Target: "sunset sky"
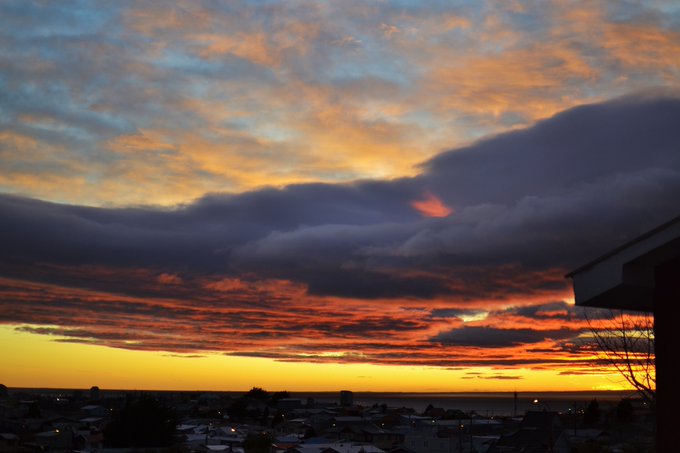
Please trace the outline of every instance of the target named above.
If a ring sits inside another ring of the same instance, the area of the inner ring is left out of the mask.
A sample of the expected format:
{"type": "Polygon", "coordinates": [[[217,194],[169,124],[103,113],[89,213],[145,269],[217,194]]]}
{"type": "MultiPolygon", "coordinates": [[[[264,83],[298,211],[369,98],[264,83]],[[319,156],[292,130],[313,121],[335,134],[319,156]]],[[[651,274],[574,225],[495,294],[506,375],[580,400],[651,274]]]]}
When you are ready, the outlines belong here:
{"type": "Polygon", "coordinates": [[[567,272],[680,213],[680,4],[674,1],[254,1],[250,2],[178,1],[15,1],[0,3],[0,381],[10,387],[246,390],[255,385],[270,390],[480,391],[621,389],[622,377],[596,362],[586,317],[605,320],[609,313],[576,309],[567,272]]]}

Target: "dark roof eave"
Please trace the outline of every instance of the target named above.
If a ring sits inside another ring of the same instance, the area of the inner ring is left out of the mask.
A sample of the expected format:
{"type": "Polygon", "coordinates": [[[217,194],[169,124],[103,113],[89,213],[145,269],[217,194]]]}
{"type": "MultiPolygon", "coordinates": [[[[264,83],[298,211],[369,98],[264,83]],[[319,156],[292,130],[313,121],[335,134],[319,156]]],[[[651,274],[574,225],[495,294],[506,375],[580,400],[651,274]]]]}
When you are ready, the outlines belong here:
{"type": "Polygon", "coordinates": [[[581,266],[565,275],[565,278],[572,278],[576,274],[582,272],[615,255],[623,250],[656,234],[675,224],[680,222],[680,215],[679,215],[659,226],[625,243],[581,266]]]}

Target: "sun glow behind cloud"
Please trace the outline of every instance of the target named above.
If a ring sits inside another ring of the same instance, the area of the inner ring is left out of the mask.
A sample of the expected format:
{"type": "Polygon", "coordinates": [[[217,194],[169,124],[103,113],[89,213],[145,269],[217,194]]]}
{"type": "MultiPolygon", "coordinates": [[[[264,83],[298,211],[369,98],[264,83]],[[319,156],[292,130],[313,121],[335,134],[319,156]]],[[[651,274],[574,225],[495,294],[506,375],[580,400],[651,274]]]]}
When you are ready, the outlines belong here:
{"type": "Polygon", "coordinates": [[[448,216],[454,211],[444,204],[440,199],[430,192],[426,192],[423,199],[414,201],[410,205],[424,216],[439,218],[448,216]]]}

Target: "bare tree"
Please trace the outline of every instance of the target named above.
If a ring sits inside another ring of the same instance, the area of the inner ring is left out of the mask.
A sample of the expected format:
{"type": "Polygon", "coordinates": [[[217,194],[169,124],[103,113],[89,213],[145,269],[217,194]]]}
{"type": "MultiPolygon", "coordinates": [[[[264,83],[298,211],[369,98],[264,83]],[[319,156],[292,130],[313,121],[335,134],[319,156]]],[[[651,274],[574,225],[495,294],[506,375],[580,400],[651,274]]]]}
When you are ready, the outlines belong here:
{"type": "Polygon", "coordinates": [[[610,310],[610,316],[600,316],[596,318],[585,315],[589,325],[595,342],[599,350],[599,358],[611,365],[640,393],[644,400],[651,404],[655,403],[656,391],[655,358],[654,347],[654,319],[652,313],[640,312],[628,312],[620,310],[610,310]]]}

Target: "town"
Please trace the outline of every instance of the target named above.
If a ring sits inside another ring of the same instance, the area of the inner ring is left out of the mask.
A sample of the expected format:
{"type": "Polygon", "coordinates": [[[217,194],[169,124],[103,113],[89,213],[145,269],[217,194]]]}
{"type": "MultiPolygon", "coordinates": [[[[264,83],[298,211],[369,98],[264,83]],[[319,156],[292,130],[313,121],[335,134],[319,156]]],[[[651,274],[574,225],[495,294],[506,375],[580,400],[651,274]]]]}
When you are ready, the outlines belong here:
{"type": "Polygon", "coordinates": [[[540,404],[533,410],[505,415],[483,415],[475,412],[441,408],[430,404],[422,412],[408,407],[392,407],[385,404],[362,405],[355,402],[353,391],[339,391],[336,401],[329,402],[298,398],[286,391],[270,392],[258,387],[239,395],[216,392],[138,392],[106,391],[94,386],[88,390],[63,391],[10,389],[0,385],[0,452],[140,452],[319,453],[476,453],[541,452],[572,453],[608,452],[652,452],[654,442],[654,411],[638,398],[624,398],[615,403],[593,400],[581,407],[555,412],[540,404]]]}

